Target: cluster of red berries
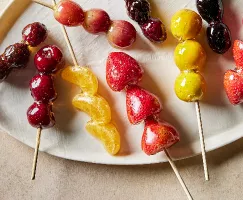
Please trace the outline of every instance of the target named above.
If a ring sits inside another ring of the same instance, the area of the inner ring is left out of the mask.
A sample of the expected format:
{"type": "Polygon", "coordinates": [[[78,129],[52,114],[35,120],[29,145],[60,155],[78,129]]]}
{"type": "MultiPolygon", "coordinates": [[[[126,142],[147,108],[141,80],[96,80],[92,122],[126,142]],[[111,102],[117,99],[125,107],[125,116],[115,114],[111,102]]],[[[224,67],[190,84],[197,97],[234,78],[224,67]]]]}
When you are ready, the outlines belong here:
{"type": "Polygon", "coordinates": [[[26,65],[29,59],[30,55],[30,51],[28,47],[28,46],[35,47],[37,46],[46,39],[47,35],[47,30],[44,24],[38,23],[40,22],[36,22],[31,24],[30,24],[25,27],[22,32],[22,37],[23,41],[22,42],[13,44],[6,48],[4,52],[0,57],[0,82],[4,80],[10,73],[13,69],[20,69],[26,67],[26,65]]]}
{"type": "Polygon", "coordinates": [[[53,78],[53,73],[57,71],[57,66],[61,61],[63,56],[61,50],[57,46],[53,45],[47,45],[39,50],[36,54],[34,60],[35,65],[39,73],[32,78],[30,82],[30,88],[31,94],[35,101],[29,108],[27,112],[27,117],[29,122],[33,127],[40,128],[47,128],[51,127],[55,125],[55,120],[54,115],[52,111],[52,107],[53,101],[57,98],[57,94],[54,87],[53,78]]]}
{"type": "Polygon", "coordinates": [[[173,145],[179,141],[179,134],[174,127],[169,124],[165,122],[159,121],[161,120],[157,117],[162,110],[162,105],[157,97],[141,87],[137,85],[141,79],[143,74],[143,70],[134,58],[124,53],[120,52],[112,52],[108,57],[106,67],[106,79],[109,86],[113,91],[120,91],[124,89],[126,90],[126,102],[127,112],[128,118],[131,124],[137,124],[143,121],[145,122],[145,126],[144,131],[142,138],[141,145],[144,152],[148,155],[152,155],[157,153],[173,145]]]}
{"type": "Polygon", "coordinates": [[[125,0],[127,11],[128,14],[131,19],[137,22],[140,26],[143,32],[143,33],[150,41],[155,42],[162,42],[166,40],[167,36],[166,30],[164,24],[159,19],[153,18],[150,15],[151,11],[149,2],[146,0],[125,0]]]}
{"type": "Polygon", "coordinates": [[[73,1],[67,0],[63,0],[58,3],[54,8],[54,16],[57,21],[63,25],[68,26],[78,26],[83,25],[84,29],[90,33],[95,34],[103,32],[107,34],[108,41],[115,47],[124,48],[128,47],[134,43],[136,39],[136,31],[133,25],[127,21],[121,20],[111,20],[108,14],[104,10],[98,9],[92,9],[85,11],[81,8],[79,4],[78,4],[73,1]]]}

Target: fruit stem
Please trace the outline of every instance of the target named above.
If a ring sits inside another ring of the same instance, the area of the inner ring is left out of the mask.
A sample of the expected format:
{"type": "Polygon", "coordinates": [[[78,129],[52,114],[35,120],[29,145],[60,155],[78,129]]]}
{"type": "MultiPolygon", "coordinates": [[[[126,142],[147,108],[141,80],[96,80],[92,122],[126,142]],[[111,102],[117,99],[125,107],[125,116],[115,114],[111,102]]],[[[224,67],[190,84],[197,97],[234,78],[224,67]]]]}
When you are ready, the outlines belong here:
{"type": "Polygon", "coordinates": [[[165,149],[164,148],[165,155],[166,155],[169,162],[175,174],[181,185],[187,196],[188,200],[193,200],[193,199],[189,191],[182,178],[175,164],[169,154],[167,150],[165,149]]]}
{"type": "MultiPolygon", "coordinates": [[[[77,59],[75,54],[71,43],[69,38],[65,27],[63,27],[65,26],[61,24],[60,26],[61,26],[63,34],[64,34],[64,37],[65,39],[69,50],[74,64],[75,66],[79,66],[77,59]]],[[[56,1],[54,0],[52,0],[54,6],[56,6],[56,1]]]]}
{"type": "Polygon", "coordinates": [[[54,10],[54,7],[51,5],[39,0],[31,0],[34,2],[41,5],[51,9],[54,10]]]}
{"type": "Polygon", "coordinates": [[[37,164],[38,154],[40,144],[41,132],[41,130],[43,129],[39,128],[37,130],[36,142],[36,146],[35,149],[33,162],[32,169],[32,173],[31,180],[34,180],[35,178],[37,164]]]}

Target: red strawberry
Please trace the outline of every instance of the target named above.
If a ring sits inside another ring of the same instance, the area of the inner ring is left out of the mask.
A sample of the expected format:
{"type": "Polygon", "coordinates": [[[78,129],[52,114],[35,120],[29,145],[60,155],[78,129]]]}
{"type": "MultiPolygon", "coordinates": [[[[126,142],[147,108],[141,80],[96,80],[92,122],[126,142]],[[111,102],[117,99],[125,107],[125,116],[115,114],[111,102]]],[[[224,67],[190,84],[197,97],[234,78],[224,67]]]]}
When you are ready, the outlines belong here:
{"type": "Polygon", "coordinates": [[[236,63],[237,69],[243,68],[243,41],[237,40],[235,40],[233,48],[233,55],[236,63]]]}
{"type": "Polygon", "coordinates": [[[108,84],[113,91],[120,91],[124,89],[127,85],[137,84],[141,79],[143,74],[143,70],[142,69],[135,59],[128,55],[122,52],[112,52],[108,57],[106,67],[106,79],[108,84]]]}
{"type": "Polygon", "coordinates": [[[238,72],[233,70],[229,70],[225,73],[224,78],[224,87],[227,95],[231,104],[235,105],[239,104],[243,102],[243,76],[242,72],[238,71],[238,72]]]}
{"type": "Polygon", "coordinates": [[[130,86],[127,88],[126,101],[127,113],[130,123],[135,124],[136,124],[144,120],[148,117],[154,115],[162,111],[162,106],[158,98],[154,95],[142,88],[138,86],[132,85],[134,86],[130,86]]]}
{"type": "Polygon", "coordinates": [[[169,124],[165,122],[161,122],[156,120],[151,117],[152,118],[146,119],[145,124],[144,132],[143,134],[141,143],[142,149],[147,155],[153,155],[170,147],[178,142],[179,142],[180,138],[179,139],[179,134],[175,128],[169,124]]]}

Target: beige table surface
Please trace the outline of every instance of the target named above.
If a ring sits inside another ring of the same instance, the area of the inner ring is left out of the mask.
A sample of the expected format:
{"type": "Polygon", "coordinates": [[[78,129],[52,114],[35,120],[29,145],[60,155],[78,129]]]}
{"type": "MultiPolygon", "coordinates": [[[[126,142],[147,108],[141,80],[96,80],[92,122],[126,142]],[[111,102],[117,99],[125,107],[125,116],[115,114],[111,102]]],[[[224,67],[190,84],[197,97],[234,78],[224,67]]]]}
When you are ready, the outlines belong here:
{"type": "MultiPolygon", "coordinates": [[[[48,155],[44,153],[40,153],[39,158],[37,175],[35,181],[30,180],[33,151],[31,148],[21,143],[5,133],[0,133],[0,200],[62,200],[74,200],[78,199],[83,200],[112,200],[110,199],[122,200],[182,200],[186,198],[173,172],[168,163],[143,166],[110,166],[91,164],[71,161],[58,158],[48,155]]],[[[234,143],[207,154],[211,179],[211,182],[204,182],[203,170],[200,156],[176,162],[177,167],[178,167],[194,198],[200,200],[239,200],[243,199],[243,139],[234,143]]],[[[4,7],[9,0],[0,0],[0,12],[4,7]]]]}

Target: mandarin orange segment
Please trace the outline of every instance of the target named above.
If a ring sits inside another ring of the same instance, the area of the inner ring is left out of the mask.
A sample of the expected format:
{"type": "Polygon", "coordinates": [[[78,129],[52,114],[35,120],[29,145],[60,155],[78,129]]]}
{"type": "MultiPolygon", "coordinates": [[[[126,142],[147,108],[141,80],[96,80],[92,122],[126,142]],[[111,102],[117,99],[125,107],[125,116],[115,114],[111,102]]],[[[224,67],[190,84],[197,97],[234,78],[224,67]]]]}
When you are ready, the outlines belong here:
{"type": "Polygon", "coordinates": [[[112,123],[104,124],[97,124],[97,123],[93,121],[89,121],[86,125],[86,130],[92,135],[101,141],[103,144],[108,153],[109,153],[112,155],[113,155],[117,154],[120,149],[120,136],[116,128],[112,123]]]}
{"type": "Polygon", "coordinates": [[[111,120],[111,110],[109,105],[107,101],[102,97],[98,95],[93,96],[89,96],[84,93],[80,93],[82,94],[79,94],[74,97],[72,102],[73,106],[85,112],[90,115],[91,119],[97,122],[98,123],[109,123],[111,120]]]}
{"type": "Polygon", "coordinates": [[[87,94],[93,95],[97,93],[98,87],[98,82],[97,78],[90,69],[86,67],[74,66],[68,66],[70,67],[66,67],[62,72],[62,78],[80,87],[84,93],[89,93],[87,94]]]}

